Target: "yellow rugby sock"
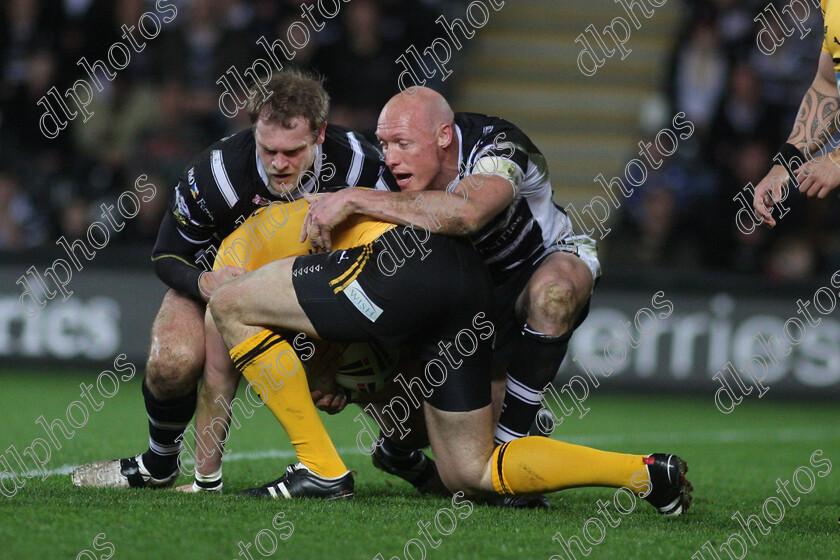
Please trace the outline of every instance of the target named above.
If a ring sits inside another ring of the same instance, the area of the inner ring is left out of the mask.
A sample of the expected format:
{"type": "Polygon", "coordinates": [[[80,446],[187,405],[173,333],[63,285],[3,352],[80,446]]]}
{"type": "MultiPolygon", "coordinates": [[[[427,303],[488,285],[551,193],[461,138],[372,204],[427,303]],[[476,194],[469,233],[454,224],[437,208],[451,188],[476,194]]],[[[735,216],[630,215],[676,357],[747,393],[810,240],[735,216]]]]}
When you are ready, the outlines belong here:
{"type": "Polygon", "coordinates": [[[532,494],[552,492],[564,489],[585,486],[626,487],[638,493],[648,491],[650,482],[647,469],[643,461],[646,456],[608,452],[541,437],[532,436],[515,440],[496,447],[492,456],[492,478],[494,489],[500,494],[532,494]]]}
{"type": "Polygon", "coordinates": [[[232,349],[230,353],[236,367],[251,384],[283,427],[295,448],[298,460],[319,476],[333,478],[345,474],[348,470],[338,454],[324,426],[312,401],[307,379],[302,364],[291,346],[280,334],[266,329],[247,339],[232,349]]]}

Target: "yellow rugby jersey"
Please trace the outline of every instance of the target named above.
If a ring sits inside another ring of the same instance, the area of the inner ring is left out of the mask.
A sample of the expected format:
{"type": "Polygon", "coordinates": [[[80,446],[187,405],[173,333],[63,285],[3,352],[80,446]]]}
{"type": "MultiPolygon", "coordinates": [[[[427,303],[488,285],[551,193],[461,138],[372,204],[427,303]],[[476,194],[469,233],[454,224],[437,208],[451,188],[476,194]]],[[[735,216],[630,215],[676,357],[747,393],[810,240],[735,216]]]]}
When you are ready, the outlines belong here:
{"type": "Polygon", "coordinates": [[[834,63],[835,78],[838,86],[838,92],[840,92],[840,3],[830,0],[821,0],[821,10],[824,21],[824,40],[822,50],[831,55],[834,63]]]}
{"type": "MultiPolygon", "coordinates": [[[[309,239],[300,244],[299,235],[310,204],[304,200],[300,200],[290,203],[276,201],[257,210],[235,230],[220,244],[214,265],[214,270],[228,265],[237,266],[249,271],[254,270],[270,262],[284,258],[305,255],[314,251],[309,239]]],[[[347,249],[371,243],[382,234],[397,226],[363,215],[353,215],[331,231],[332,250],[347,249]]]]}

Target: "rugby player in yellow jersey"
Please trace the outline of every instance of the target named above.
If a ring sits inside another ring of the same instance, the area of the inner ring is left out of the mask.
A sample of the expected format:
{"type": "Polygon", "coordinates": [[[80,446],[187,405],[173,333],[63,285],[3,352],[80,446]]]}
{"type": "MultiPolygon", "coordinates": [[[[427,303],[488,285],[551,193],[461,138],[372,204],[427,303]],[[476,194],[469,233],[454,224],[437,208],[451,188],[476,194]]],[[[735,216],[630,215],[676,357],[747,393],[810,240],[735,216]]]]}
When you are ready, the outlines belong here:
{"type": "MultiPolygon", "coordinates": [[[[347,471],[318,417],[311,399],[305,399],[301,402],[284,400],[279,389],[286,384],[286,391],[302,394],[308,391],[307,377],[294,350],[286,344],[281,344],[284,349],[273,367],[245,370],[246,379],[282,424],[295,447],[301,462],[314,472],[326,477],[343,475],[347,471]]],[[[231,403],[235,394],[239,379],[224,344],[208,312],[205,326],[206,360],[202,386],[199,390],[196,418],[196,436],[199,440],[195,447],[196,472],[195,483],[178,488],[183,491],[221,490],[222,463],[221,454],[227,437],[231,411],[211,405],[218,402],[231,403]]],[[[310,207],[304,199],[292,203],[275,202],[258,210],[220,244],[214,267],[216,271],[231,265],[246,271],[253,271],[273,261],[288,257],[304,255],[313,251],[310,242],[300,242],[297,234],[310,207]]],[[[372,243],[383,233],[393,228],[392,224],[361,217],[345,224],[337,233],[336,249],[348,249],[372,243]]]]}
{"type": "MultiPolygon", "coordinates": [[[[424,376],[435,388],[423,395],[426,426],[442,481],[450,491],[463,491],[472,496],[527,495],[583,486],[627,487],[637,492],[664,513],[678,515],[690,506],[690,486],[681,475],[685,465],[666,465],[654,455],[636,455],[607,452],[540,437],[526,437],[494,447],[490,381],[490,337],[472,336],[473,345],[444,364],[437,349],[466,346],[457,337],[464,331],[493,319],[492,280],[469,241],[357,217],[343,230],[346,243],[365,243],[353,248],[277,260],[219,286],[209,301],[209,309],[236,368],[251,382],[261,381],[258,390],[288,434],[298,454],[298,464],[290,465],[283,476],[263,486],[246,491],[246,495],[285,498],[301,497],[344,498],[353,496],[354,480],[333,447],[311,400],[306,375],[287,337],[298,333],[337,342],[365,342],[375,340],[391,346],[408,345],[424,365],[424,376]]],[[[225,244],[239,247],[253,259],[254,251],[243,247],[250,242],[257,246],[263,260],[282,255],[294,244],[284,237],[294,233],[289,220],[283,220],[283,228],[271,234],[256,220],[269,217],[270,208],[246,221],[225,244]],[[262,236],[251,240],[254,231],[262,236]]],[[[217,367],[213,367],[220,375],[230,368],[217,367]]],[[[209,327],[207,340],[216,338],[209,327]]],[[[208,351],[208,359],[221,353],[208,351]]]]}
{"type": "Polygon", "coordinates": [[[840,184],[840,148],[830,151],[827,155],[819,153],[829,140],[831,134],[840,128],[840,43],[840,3],[836,0],[822,0],[821,9],[824,20],[824,39],[815,78],[803,98],[789,137],[774,158],[775,164],[766,176],[755,186],[753,205],[756,214],[770,227],[774,227],[779,219],[789,210],[784,203],[792,186],[809,197],[824,198],[840,184]],[[773,217],[774,206],[778,206],[777,216],[773,217]],[[789,181],[792,174],[795,181],[789,181]]]}

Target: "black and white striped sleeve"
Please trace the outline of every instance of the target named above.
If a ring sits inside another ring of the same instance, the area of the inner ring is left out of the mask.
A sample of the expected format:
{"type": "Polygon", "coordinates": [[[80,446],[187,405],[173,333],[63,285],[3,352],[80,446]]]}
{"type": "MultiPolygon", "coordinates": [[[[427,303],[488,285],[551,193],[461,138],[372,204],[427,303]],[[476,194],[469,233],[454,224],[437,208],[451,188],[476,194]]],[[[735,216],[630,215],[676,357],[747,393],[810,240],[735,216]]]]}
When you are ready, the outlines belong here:
{"type": "Polygon", "coordinates": [[[347,131],[346,135],[350,149],[350,158],[345,179],[346,186],[359,186],[382,190],[396,190],[396,184],[384,163],[384,158],[380,151],[361,135],[353,131],[347,131]]]}
{"type": "Polygon", "coordinates": [[[198,253],[218,243],[218,236],[214,235],[222,224],[231,214],[231,209],[238,199],[231,182],[220,150],[205,151],[186,168],[173,192],[170,210],[162,221],[152,257],[156,274],[165,284],[200,299],[198,278],[204,270],[196,264],[195,258],[198,253]]]}

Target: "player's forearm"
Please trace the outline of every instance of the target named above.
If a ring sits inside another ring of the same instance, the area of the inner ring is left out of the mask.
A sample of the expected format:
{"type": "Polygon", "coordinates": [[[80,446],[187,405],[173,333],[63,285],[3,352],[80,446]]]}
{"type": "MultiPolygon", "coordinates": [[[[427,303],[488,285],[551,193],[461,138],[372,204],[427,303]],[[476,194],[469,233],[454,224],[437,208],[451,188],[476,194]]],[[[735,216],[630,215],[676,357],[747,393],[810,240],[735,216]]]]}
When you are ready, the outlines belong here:
{"type": "Polygon", "coordinates": [[[350,199],[354,213],[366,215],[385,221],[415,227],[421,227],[435,233],[449,235],[469,235],[479,230],[486,222],[477,213],[471,204],[455,198],[443,191],[401,192],[399,193],[351,189],[354,191],[350,199]]]}
{"type": "Polygon", "coordinates": [[[200,301],[203,300],[199,286],[199,278],[203,271],[194,263],[194,256],[203,246],[190,243],[178,232],[177,227],[171,214],[167,214],[162,221],[156,242],[152,254],[152,259],[156,275],[168,286],[190,295],[200,301]]]}
{"type": "Polygon", "coordinates": [[[159,279],[165,283],[169,287],[187,294],[202,302],[203,300],[199,284],[199,279],[203,271],[186,263],[182,256],[170,254],[161,254],[159,255],[153,255],[153,263],[155,272],[159,279]]]}
{"type": "Polygon", "coordinates": [[[840,107],[840,99],[836,88],[826,88],[816,83],[811,85],[803,98],[792,129],[787,141],[808,156],[820,150],[829,139],[830,134],[836,129],[834,120],[840,107]]]}

